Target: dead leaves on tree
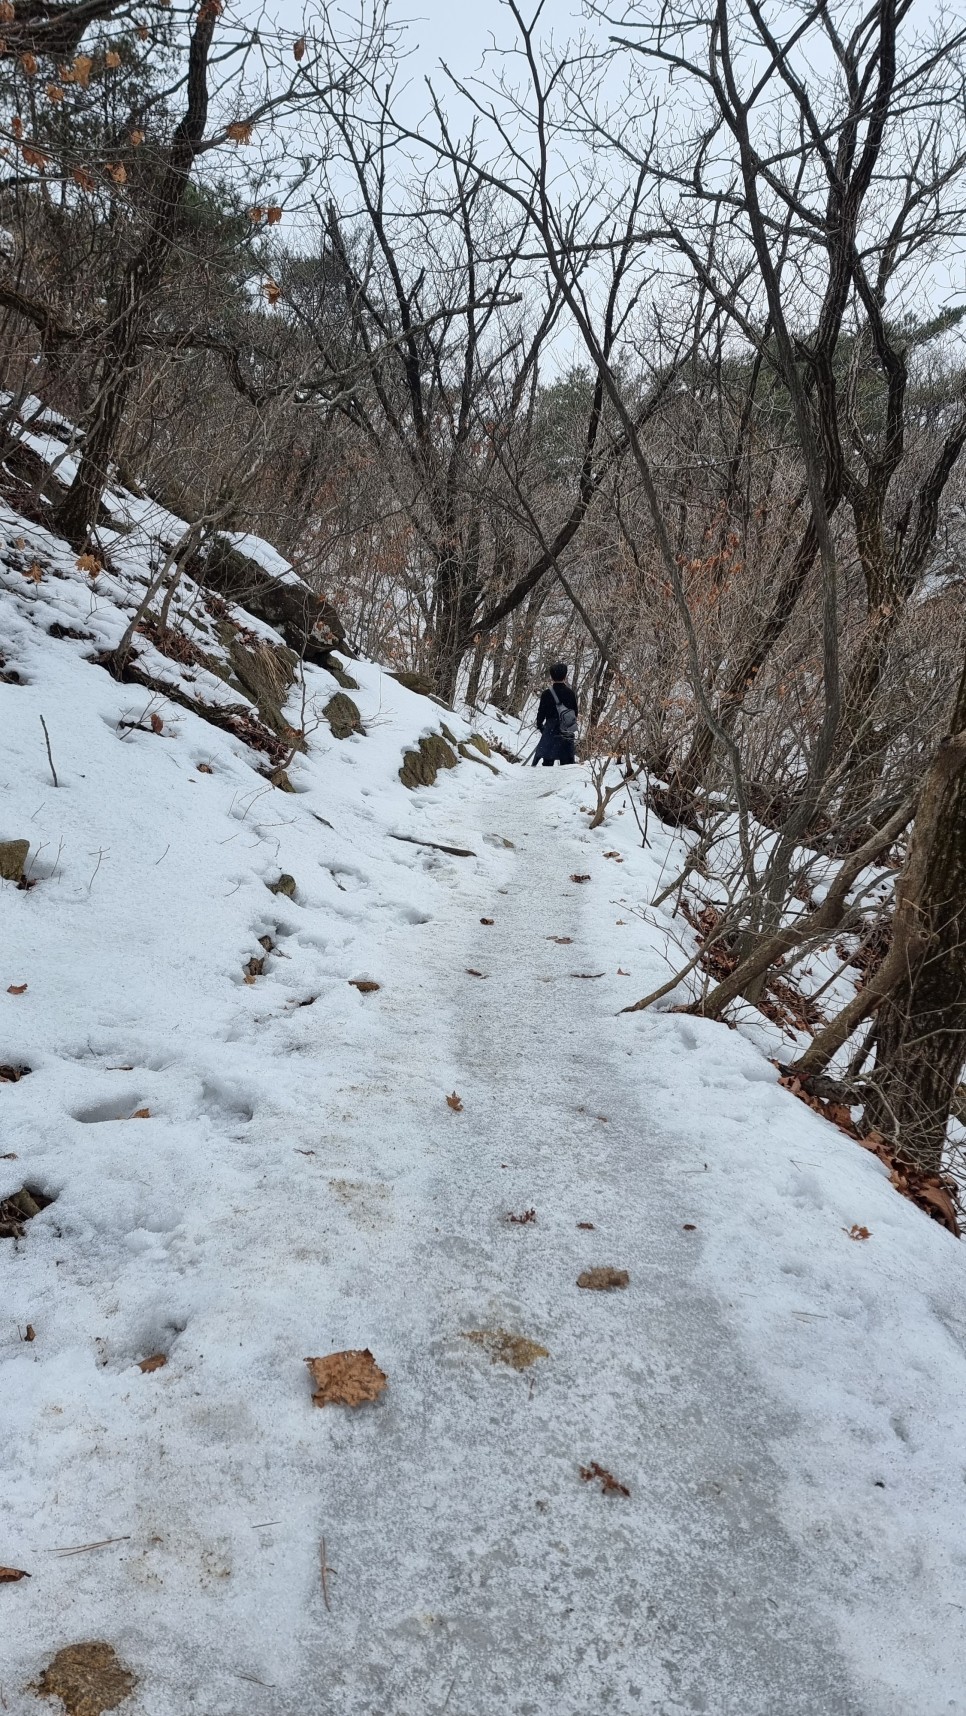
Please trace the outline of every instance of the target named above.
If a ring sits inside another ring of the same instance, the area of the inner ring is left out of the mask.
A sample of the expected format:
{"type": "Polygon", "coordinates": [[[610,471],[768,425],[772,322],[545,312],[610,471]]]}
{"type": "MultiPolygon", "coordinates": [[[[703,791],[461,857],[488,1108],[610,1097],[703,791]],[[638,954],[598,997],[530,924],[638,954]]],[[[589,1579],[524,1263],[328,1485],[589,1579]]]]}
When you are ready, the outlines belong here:
{"type": "Polygon", "coordinates": [[[312,1400],[314,1405],[321,1407],[333,1404],[354,1407],[377,1400],[388,1385],[388,1378],[375,1362],[370,1349],[349,1349],[321,1357],[307,1358],[305,1362],[309,1369],[314,1386],[312,1400]]]}

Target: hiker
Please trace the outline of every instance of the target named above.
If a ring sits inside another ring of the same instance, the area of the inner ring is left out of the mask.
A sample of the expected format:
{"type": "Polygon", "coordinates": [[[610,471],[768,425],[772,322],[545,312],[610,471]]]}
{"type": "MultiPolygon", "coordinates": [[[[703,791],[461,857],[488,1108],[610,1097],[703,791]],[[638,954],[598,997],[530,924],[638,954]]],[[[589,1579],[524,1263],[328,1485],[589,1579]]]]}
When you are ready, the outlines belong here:
{"type": "Polygon", "coordinates": [[[576,695],[567,681],[567,666],[558,662],[549,668],[550,685],[541,695],[537,716],[537,725],[542,733],[533,758],[533,765],[551,766],[558,761],[563,765],[575,763],[575,743],[577,731],[578,705],[576,695]]]}

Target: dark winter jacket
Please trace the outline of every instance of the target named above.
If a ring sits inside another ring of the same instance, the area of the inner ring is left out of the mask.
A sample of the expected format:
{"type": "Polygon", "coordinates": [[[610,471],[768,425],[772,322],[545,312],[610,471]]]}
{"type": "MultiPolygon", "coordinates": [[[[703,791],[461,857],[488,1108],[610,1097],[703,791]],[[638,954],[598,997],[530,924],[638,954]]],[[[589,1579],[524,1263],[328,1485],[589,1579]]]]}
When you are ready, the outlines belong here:
{"type": "Polygon", "coordinates": [[[554,691],[560,703],[570,708],[576,713],[579,709],[575,693],[569,684],[562,682],[554,685],[553,692],[549,687],[543,691],[537,711],[536,724],[540,731],[548,735],[559,735],[560,731],[557,704],[554,698],[554,691]]]}

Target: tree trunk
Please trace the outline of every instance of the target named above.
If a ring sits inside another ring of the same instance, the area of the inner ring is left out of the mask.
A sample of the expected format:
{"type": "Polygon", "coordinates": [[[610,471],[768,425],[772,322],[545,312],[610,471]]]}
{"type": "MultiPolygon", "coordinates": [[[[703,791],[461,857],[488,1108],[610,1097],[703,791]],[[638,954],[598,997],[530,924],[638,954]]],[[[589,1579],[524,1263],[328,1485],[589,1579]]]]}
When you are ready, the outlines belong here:
{"type": "Polygon", "coordinates": [[[208,104],[207,69],[209,52],[219,8],[212,0],[204,0],[196,15],[189,53],[186,110],[173,135],[167,161],[154,199],[144,244],[127,265],[109,317],[103,354],[96,379],[94,403],[85,427],[84,447],[74,479],[56,513],[58,527],[74,547],[83,548],[95,521],[130,391],[138,371],[140,347],[147,327],[153,297],[159,287],[175,234],[177,215],[205,129],[208,104]]]}
{"type": "MultiPolygon", "coordinates": [[[[865,1123],[901,1145],[904,1154],[931,1171],[939,1170],[950,1116],[966,1057],[966,769],[960,767],[945,783],[928,866],[916,907],[924,937],[920,957],[907,963],[898,982],[882,1003],[876,1026],[876,1060],[865,1110],[865,1123]]],[[[952,723],[954,733],[966,728],[966,673],[964,669],[952,723]]]]}

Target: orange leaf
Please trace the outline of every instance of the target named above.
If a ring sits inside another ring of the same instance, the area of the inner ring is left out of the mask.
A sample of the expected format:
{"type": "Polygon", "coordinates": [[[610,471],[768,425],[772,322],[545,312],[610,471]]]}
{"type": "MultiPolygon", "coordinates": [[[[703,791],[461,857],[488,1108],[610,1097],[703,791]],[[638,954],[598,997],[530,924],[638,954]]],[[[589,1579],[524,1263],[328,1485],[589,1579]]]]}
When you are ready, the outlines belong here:
{"type": "Polygon", "coordinates": [[[15,8],[11,0],[0,0],[0,23],[8,23],[14,20],[15,16],[15,8]]]}
{"type": "Polygon", "coordinates": [[[108,50],[105,55],[105,65],[109,70],[117,69],[122,63],[120,54],[113,50],[108,50]]]}
{"type": "Polygon", "coordinates": [[[871,1237],[871,1231],[866,1227],[853,1223],[849,1229],[843,1228],[849,1238],[856,1241],[861,1241],[866,1240],[871,1237]]]}
{"type": "Polygon", "coordinates": [[[64,101],[64,92],[58,84],[54,83],[49,83],[46,87],[46,94],[48,99],[55,105],[64,101]]]}
{"type": "Polygon", "coordinates": [[[381,986],[378,982],[372,980],[362,979],[348,979],[350,986],[356,987],[359,992],[363,994],[373,993],[379,990],[381,986]]]}
{"type": "Polygon", "coordinates": [[[158,1352],[140,1361],[138,1367],[142,1373],[147,1374],[153,1373],[166,1365],[168,1361],[166,1353],[158,1352]]]}
{"type": "Polygon", "coordinates": [[[282,213],[281,206],[275,205],[267,207],[266,214],[266,220],[268,225],[276,224],[281,221],[282,213]]]}
{"type": "Polygon", "coordinates": [[[27,76],[32,77],[36,75],[38,68],[38,62],[35,56],[31,52],[26,52],[20,56],[20,63],[23,70],[27,76]]]}
{"type": "Polygon", "coordinates": [[[161,734],[164,729],[164,720],[156,713],[152,713],[150,717],[150,725],[154,734],[161,734]]]}
{"type": "Polygon", "coordinates": [[[22,148],[23,161],[26,165],[42,171],[48,165],[48,157],[35,147],[24,144],[22,148]]]}
{"type": "Polygon", "coordinates": [[[355,1406],[376,1400],[386,1387],[388,1380],[384,1372],[377,1366],[369,1349],[350,1349],[321,1357],[307,1358],[305,1362],[309,1368],[314,1386],[312,1398],[314,1405],[321,1407],[331,1404],[355,1406]]]}
{"type": "Polygon", "coordinates": [[[72,63],[73,80],[83,88],[87,89],[94,62],[90,56],[84,55],[77,55],[72,63]]]}
{"type": "Polygon", "coordinates": [[[446,1096],[446,1102],[453,1112],[462,1112],[464,1106],[461,1099],[455,1091],[446,1096]]]}
{"type": "Polygon", "coordinates": [[[122,163],[106,163],[104,168],[105,174],[111,178],[113,182],[119,185],[123,185],[126,181],[127,177],[126,169],[122,163]]]}
{"type": "Polygon", "coordinates": [[[22,995],[28,988],[27,982],[19,985],[10,985],[7,989],[7,993],[13,995],[22,995]]]}
{"type": "Polygon", "coordinates": [[[133,1112],[130,1118],[150,1118],[151,1116],[150,1108],[144,1107],[133,1112]]]}
{"type": "Polygon", "coordinates": [[[0,1566],[0,1582],[16,1582],[20,1580],[32,1576],[23,1570],[4,1566],[0,1566]]]}
{"type": "Polygon", "coordinates": [[[239,144],[246,144],[250,142],[253,128],[251,122],[245,121],[231,122],[226,129],[226,134],[229,139],[239,144]]]}
{"type": "Polygon", "coordinates": [[[96,190],[96,181],[88,169],[81,167],[72,168],[71,176],[74,182],[86,193],[91,194],[96,190]]]}
{"type": "Polygon", "coordinates": [[[42,581],[43,573],[42,568],[35,559],[23,574],[29,580],[38,584],[42,581]]]}
{"type": "Polygon", "coordinates": [[[103,568],[101,563],[96,556],[90,553],[84,553],[76,558],[76,567],[95,578],[103,568]]]}
{"type": "Polygon", "coordinates": [[[268,281],[262,288],[263,292],[270,304],[275,305],[281,296],[281,288],[273,281],[268,281]]]}

